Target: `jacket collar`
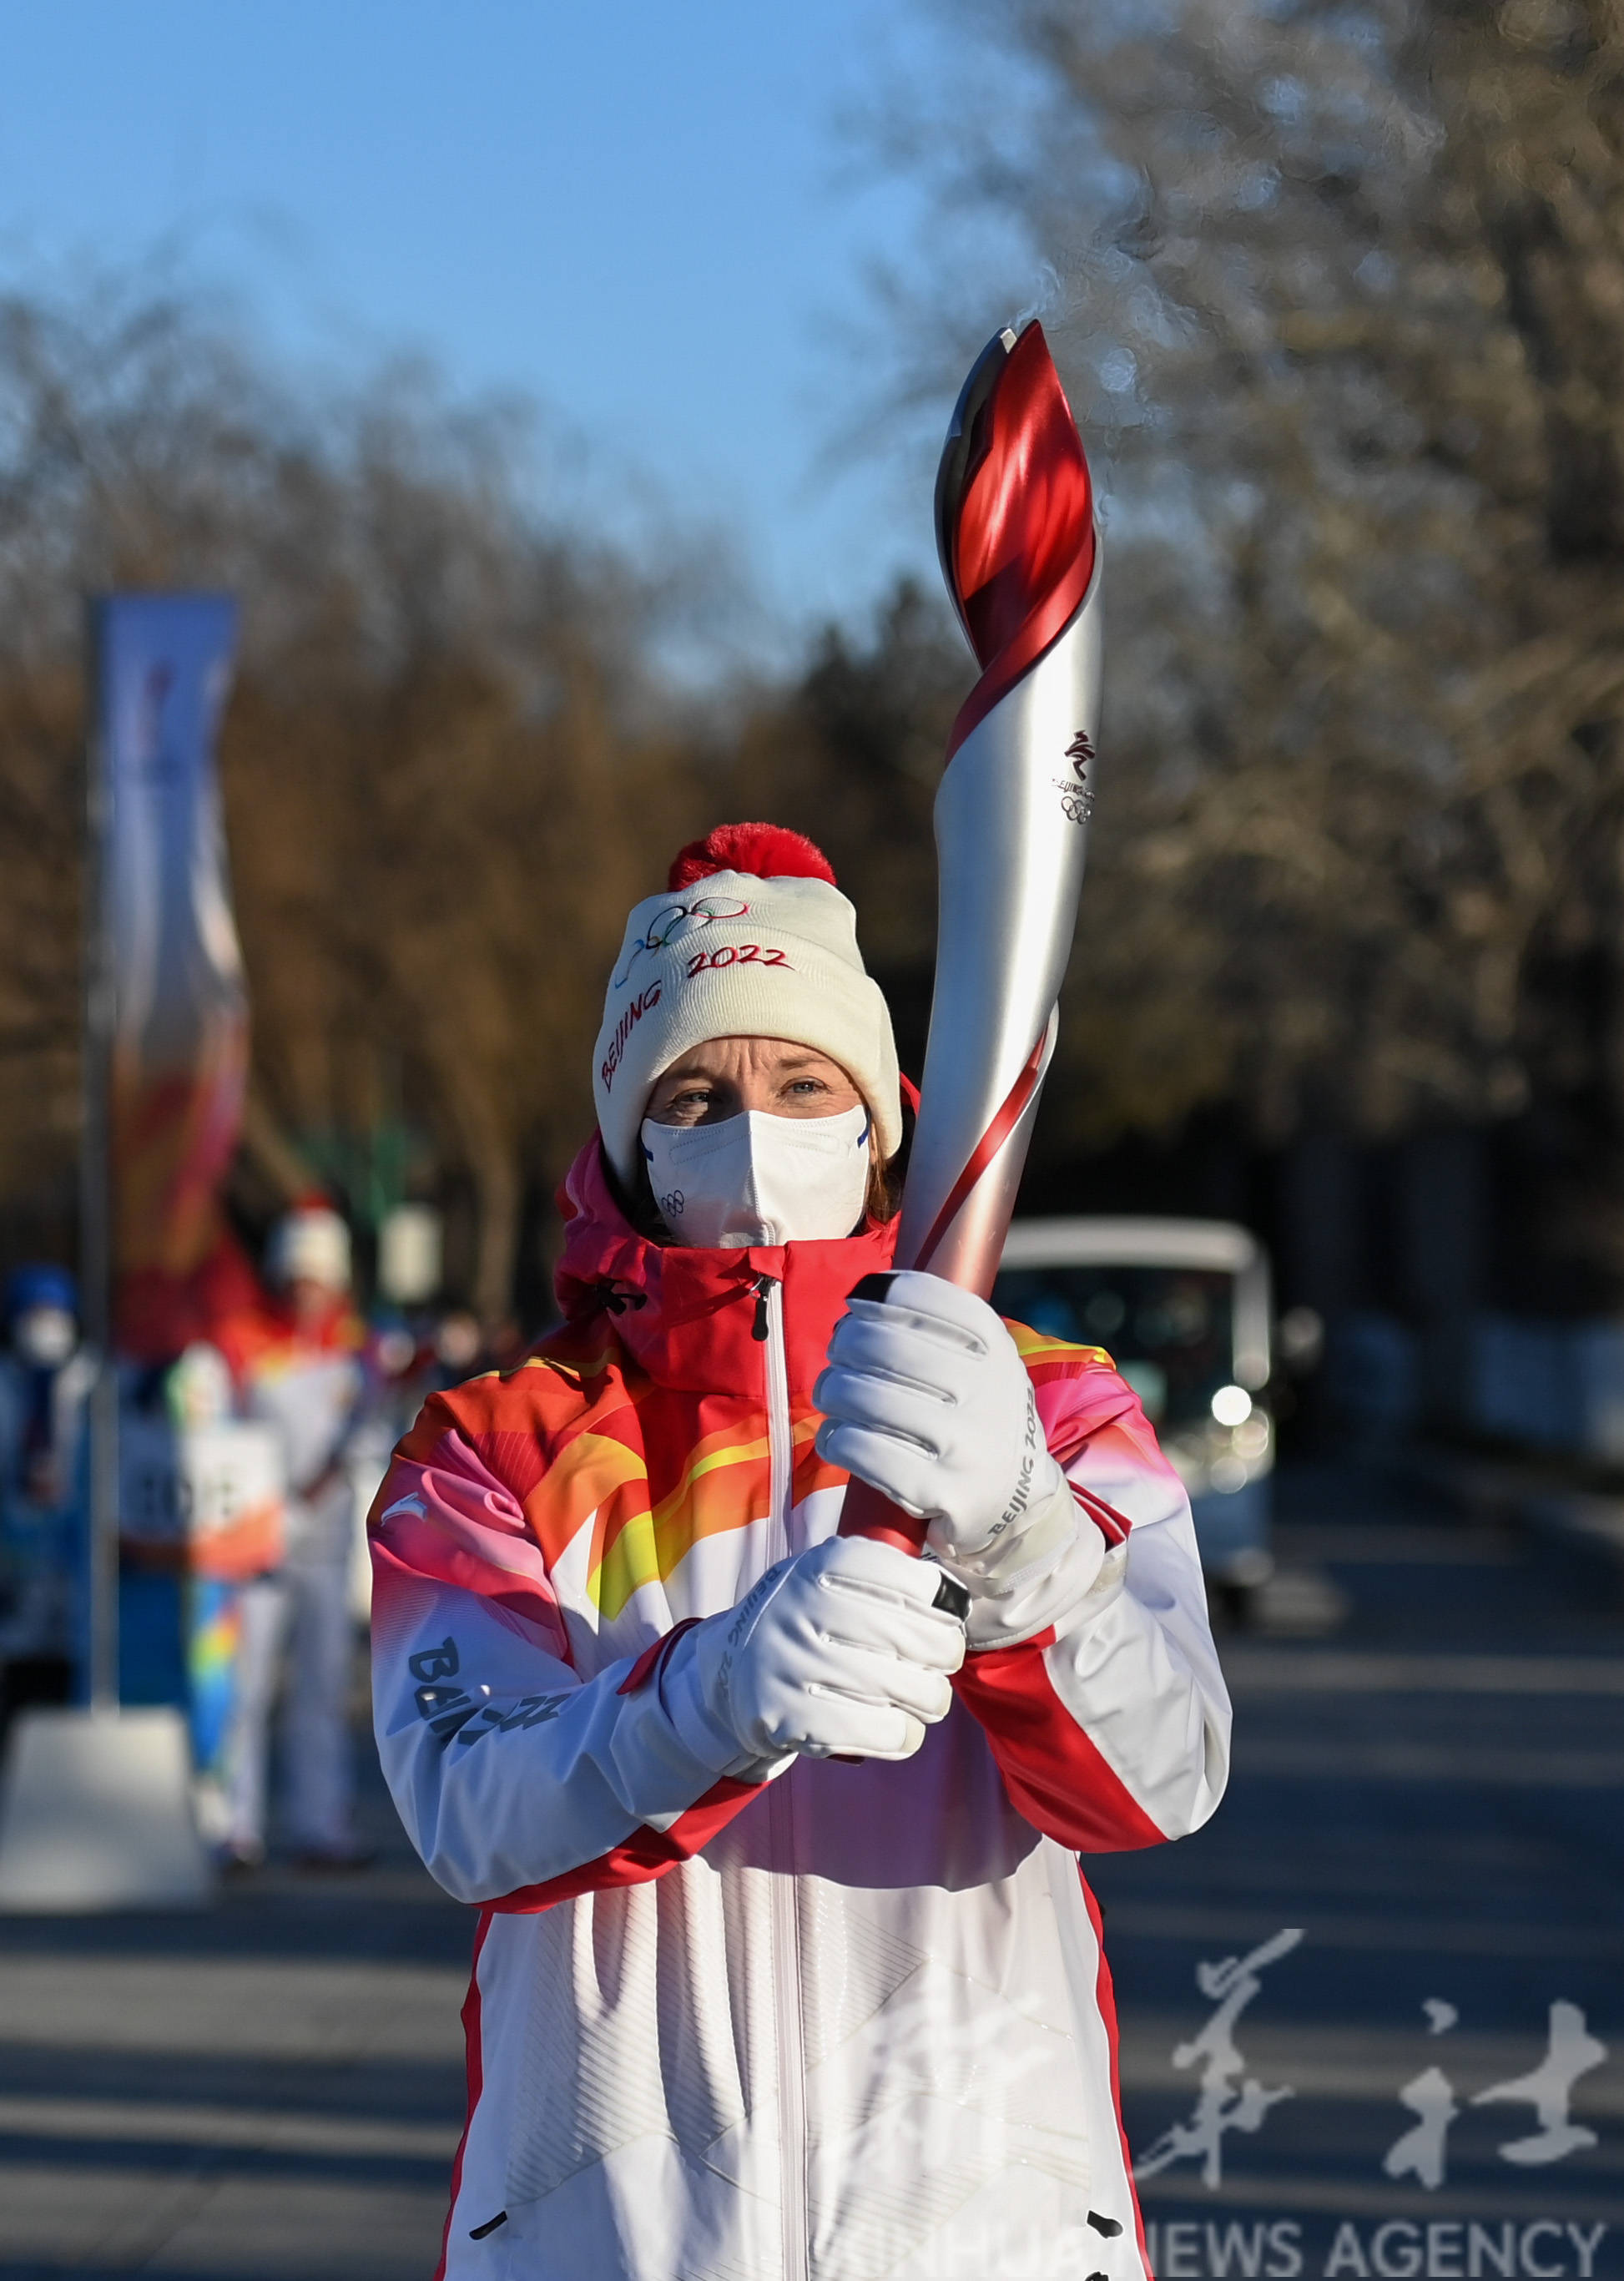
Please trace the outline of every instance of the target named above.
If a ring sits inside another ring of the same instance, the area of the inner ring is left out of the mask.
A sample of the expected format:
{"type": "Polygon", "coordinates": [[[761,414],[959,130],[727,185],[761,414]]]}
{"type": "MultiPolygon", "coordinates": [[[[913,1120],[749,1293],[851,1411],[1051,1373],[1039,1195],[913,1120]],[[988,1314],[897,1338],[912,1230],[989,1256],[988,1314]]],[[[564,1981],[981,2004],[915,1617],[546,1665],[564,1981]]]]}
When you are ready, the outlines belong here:
{"type": "Polygon", "coordinates": [[[660,1245],[641,1235],[626,1218],[595,1133],[570,1170],[558,1200],[566,1219],[565,1248],[554,1280],[561,1309],[572,1324],[605,1312],[622,1346],[650,1377],[665,1386],[699,1393],[761,1396],[766,1346],[754,1335],[762,1277],[781,1284],[790,1393],[808,1397],[848,1292],[862,1276],[889,1265],[894,1249],[896,1225],[870,1223],[850,1238],[733,1249],[660,1245]]]}

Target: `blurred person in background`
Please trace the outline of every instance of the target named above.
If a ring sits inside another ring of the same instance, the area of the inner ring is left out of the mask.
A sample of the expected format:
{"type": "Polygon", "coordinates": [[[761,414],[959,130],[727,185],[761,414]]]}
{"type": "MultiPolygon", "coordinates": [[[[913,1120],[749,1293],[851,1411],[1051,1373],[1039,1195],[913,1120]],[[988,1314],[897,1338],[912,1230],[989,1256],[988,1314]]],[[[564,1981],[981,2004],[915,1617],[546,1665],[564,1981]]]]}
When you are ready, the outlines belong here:
{"type": "MultiPolygon", "coordinates": [[[[189,1691],[198,1821],[227,1870],[258,1867],[265,1853],[269,1720],[284,1622],[282,1498],[275,1499],[277,1523],[261,1544],[262,1564],[224,1582],[195,1573],[189,1577],[186,1627],[189,1691]]],[[[201,1340],[188,1346],[166,1375],[165,1399],[170,1424],[179,1437],[207,1434],[237,1422],[237,1395],[229,1364],[219,1347],[201,1340]]],[[[186,1517],[195,1526],[195,1508],[186,1517]]]]}
{"type": "Polygon", "coordinates": [[[74,1579],[81,1558],[84,1478],[84,1410],[96,1365],[80,1343],[75,1280],[66,1268],[44,1264],[21,1266],[8,1279],[3,1303],[6,1345],[0,1361],[0,1658],[7,1666],[6,1698],[39,1693],[59,1698],[66,1692],[74,1651],[74,1579]]]}
{"type": "Polygon", "coordinates": [[[356,1512],[348,1462],[352,1440],[362,1422],[367,1390],[365,1328],[352,1308],[351,1239],[344,1219],[326,1205],[303,1204],[286,1213],[273,1228],[265,1260],[272,1305],[226,1325],[220,1338],[241,1393],[244,1414],[272,1425],[281,1437],[285,1467],[285,1550],[281,1568],[256,1589],[251,1625],[245,1609],[232,1789],[239,1810],[228,1846],[229,1859],[253,1867],[264,1855],[265,1765],[280,1648],[285,1639],[281,1738],[288,1835],[298,1863],[315,1869],[360,1867],[372,1856],[355,1841],[353,1754],[347,1714],[354,1640],[349,1581],[356,1512]]]}
{"type": "Polygon", "coordinates": [[[433,1342],[433,1359],[436,1389],[443,1390],[461,1383],[479,1368],[485,1346],[477,1319],[468,1311],[458,1309],[447,1311],[437,1325],[433,1342]]]}
{"type": "Polygon", "coordinates": [[[811,843],[765,826],[736,826],[682,852],[669,889],[631,912],[594,1056],[599,1130],[569,1173],[558,1295],[566,1322],[517,1367],[430,1398],[373,1507],[375,1720],[384,1769],[408,1832],[440,1883],[482,1911],[467,2007],[471,2104],[445,2237],[444,2280],[883,2272],[898,2281],[1064,2270],[1142,2281],[1141,2238],[1115,2100],[1110,1984],[1075,1852],[1148,1845],[1199,1827],[1223,1791],[1229,1728],[1187,1500],[1129,1388],[1101,1353],[1007,1325],[980,1299],[930,1276],[889,1272],[913,1096],[901,1086],[888,1009],[861,962],[852,909],[811,843]],[[928,1521],[929,1558],[836,1530],[853,1473],[928,1521]]]}

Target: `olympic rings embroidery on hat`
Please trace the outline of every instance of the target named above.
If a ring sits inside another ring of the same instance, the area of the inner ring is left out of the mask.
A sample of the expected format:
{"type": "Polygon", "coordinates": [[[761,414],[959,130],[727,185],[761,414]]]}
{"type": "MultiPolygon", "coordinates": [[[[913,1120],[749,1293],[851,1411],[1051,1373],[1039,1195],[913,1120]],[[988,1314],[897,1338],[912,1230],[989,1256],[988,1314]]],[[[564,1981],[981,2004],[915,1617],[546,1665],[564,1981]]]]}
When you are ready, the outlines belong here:
{"type": "Polygon", "coordinates": [[[614,978],[612,987],[620,988],[628,981],[639,956],[658,951],[715,921],[735,919],[749,915],[751,906],[736,899],[708,895],[687,903],[672,904],[657,914],[645,936],[637,939],[624,970],[614,978]]]}

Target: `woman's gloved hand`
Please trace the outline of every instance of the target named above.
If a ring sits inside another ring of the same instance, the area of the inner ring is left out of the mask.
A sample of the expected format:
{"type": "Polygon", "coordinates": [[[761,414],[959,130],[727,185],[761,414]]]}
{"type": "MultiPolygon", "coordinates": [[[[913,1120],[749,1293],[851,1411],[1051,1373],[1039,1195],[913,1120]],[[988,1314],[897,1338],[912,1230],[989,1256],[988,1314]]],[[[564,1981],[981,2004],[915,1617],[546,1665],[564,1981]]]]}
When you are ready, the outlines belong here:
{"type": "Polygon", "coordinates": [[[879,1489],[904,1510],[929,1522],[927,1540],[946,1569],[971,1592],[969,1641],[972,1648],[1029,1635],[1094,1580],[1104,1546],[1094,1529],[1080,1530],[1070,1486],[1044,1438],[1031,1381],[1006,1326],[986,1302],[932,1275],[906,1271],[866,1277],[855,1287],[831,1342],[828,1364],[813,1391],[825,1416],[816,1440],[819,1454],[879,1489]]]}
{"type": "Polygon", "coordinates": [[[661,1679],[661,1697],[684,1740],[696,1748],[701,1729],[733,1743],[735,1761],[761,1765],[797,1753],[902,1759],[923,1743],[925,1726],[944,1717],[953,1700],[948,1679],[963,1662],[966,1637],[962,1619],[932,1604],[942,1580],[937,1569],[881,1543],[838,1536],[769,1570],[738,1606],[705,1620],[676,1643],[661,1679]]]}
{"type": "Polygon", "coordinates": [[[829,1363],[814,1387],[814,1399],[826,1415],[816,1439],[820,1454],[872,1484],[908,1512],[931,1522],[930,1542],[942,1555],[973,1559],[993,1549],[1063,1477],[1041,1435],[1031,1380],[1004,1324],[985,1300],[930,1274],[902,1272],[867,1276],[853,1291],[829,1348],[829,1363]]]}

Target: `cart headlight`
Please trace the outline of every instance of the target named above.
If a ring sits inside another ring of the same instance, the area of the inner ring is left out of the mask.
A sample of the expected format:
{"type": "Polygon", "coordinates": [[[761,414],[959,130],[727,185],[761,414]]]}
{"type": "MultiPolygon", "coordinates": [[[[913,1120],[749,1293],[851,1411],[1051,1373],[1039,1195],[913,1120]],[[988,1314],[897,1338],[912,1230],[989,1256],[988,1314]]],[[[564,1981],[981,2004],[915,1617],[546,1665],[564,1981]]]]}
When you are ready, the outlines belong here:
{"type": "Polygon", "coordinates": [[[1266,1417],[1255,1411],[1233,1434],[1233,1448],[1238,1456],[1249,1462],[1255,1462],[1264,1455],[1269,1446],[1270,1430],[1266,1417]]]}

